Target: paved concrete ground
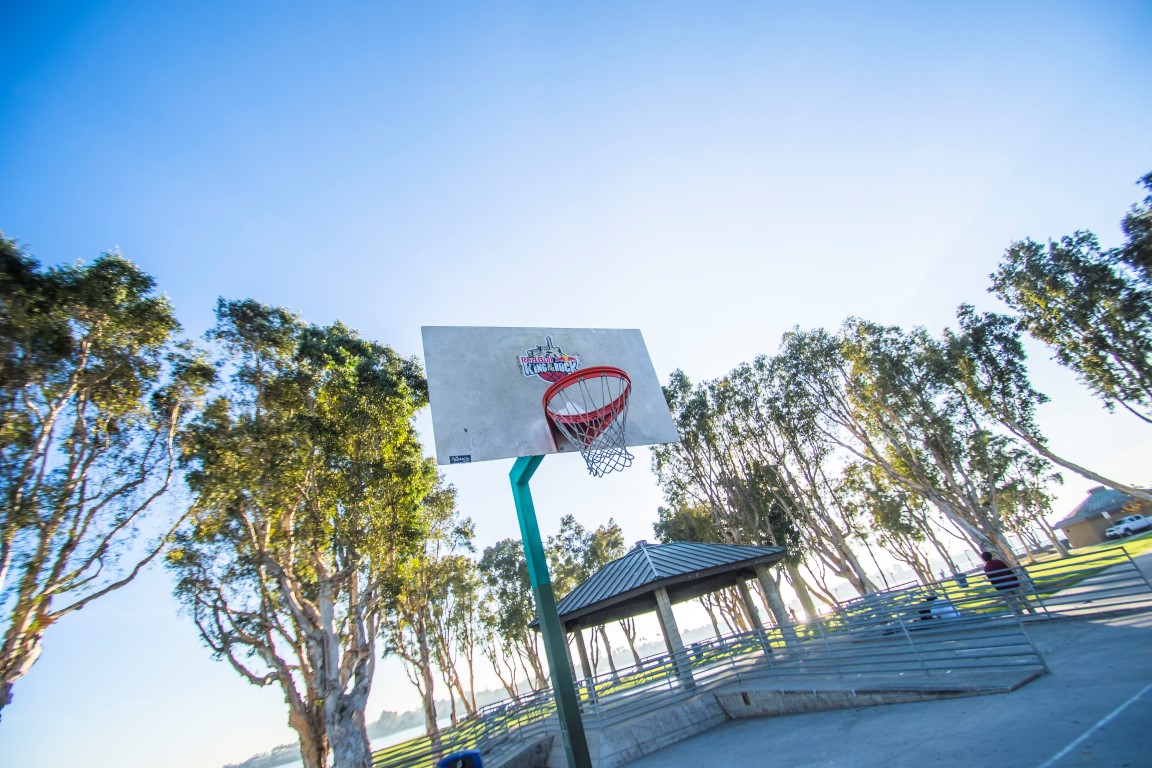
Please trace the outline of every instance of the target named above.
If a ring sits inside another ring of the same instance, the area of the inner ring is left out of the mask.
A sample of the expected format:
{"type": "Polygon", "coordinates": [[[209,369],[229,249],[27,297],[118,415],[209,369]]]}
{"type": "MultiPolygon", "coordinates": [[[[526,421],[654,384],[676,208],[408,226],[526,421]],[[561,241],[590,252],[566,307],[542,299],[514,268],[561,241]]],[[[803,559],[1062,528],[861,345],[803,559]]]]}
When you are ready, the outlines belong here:
{"type": "MultiPolygon", "coordinates": [[[[809,766],[824,768],[914,768],[995,764],[1017,768],[1111,768],[1152,766],[1152,611],[1121,617],[1028,624],[1027,631],[1051,667],[1051,673],[1012,693],[731,722],[630,763],[630,768],[707,767],[762,765],[809,766]]],[[[1152,556],[1140,557],[1142,568],[1152,566],[1152,556]]]]}

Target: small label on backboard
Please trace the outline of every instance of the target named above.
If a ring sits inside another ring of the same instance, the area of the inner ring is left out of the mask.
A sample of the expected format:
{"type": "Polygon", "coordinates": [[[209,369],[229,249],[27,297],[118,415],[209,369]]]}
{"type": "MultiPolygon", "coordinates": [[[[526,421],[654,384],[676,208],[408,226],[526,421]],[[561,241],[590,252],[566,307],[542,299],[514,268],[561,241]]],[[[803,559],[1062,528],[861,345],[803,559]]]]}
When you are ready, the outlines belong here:
{"type": "Polygon", "coordinates": [[[472,459],[471,455],[450,455],[450,464],[454,464],[471,463],[472,459]]]}

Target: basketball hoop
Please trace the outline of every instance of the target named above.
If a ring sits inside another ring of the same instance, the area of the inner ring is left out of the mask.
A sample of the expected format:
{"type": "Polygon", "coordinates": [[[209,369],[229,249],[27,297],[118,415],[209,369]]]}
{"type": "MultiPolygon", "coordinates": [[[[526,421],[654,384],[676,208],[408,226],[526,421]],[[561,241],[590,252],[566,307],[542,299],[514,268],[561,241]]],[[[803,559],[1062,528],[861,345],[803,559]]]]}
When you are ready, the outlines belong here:
{"type": "Polygon", "coordinates": [[[623,370],[605,366],[597,366],[579,370],[564,377],[550,386],[543,398],[543,408],[555,435],[561,436],[580,451],[591,475],[598,477],[630,466],[634,457],[626,450],[625,435],[631,380],[623,370]]]}

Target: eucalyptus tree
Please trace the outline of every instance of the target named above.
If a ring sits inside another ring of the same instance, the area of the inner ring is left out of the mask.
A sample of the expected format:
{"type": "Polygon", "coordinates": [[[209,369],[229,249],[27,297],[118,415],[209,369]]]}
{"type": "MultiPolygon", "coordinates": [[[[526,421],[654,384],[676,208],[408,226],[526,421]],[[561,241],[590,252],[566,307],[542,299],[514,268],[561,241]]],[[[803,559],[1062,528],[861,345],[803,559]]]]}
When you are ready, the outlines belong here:
{"type": "Polygon", "coordinates": [[[923,496],[969,536],[977,548],[996,549],[1011,558],[1011,549],[1005,537],[1004,512],[997,504],[997,488],[1004,480],[1005,467],[1018,460],[1015,443],[995,433],[991,424],[954,385],[955,373],[941,343],[919,328],[909,332],[851,318],[836,338],[822,330],[786,334],[780,356],[791,396],[819,412],[818,430],[858,460],[875,465],[895,481],[923,496]]]}
{"type": "Polygon", "coordinates": [[[1113,252],[1117,261],[1135,271],[1146,284],[1152,284],[1152,173],[1148,173],[1141,178],[1138,183],[1143,186],[1147,194],[1140,205],[1134,205],[1122,221],[1122,229],[1126,237],[1126,242],[1113,252]]]}
{"type": "Polygon", "coordinates": [[[927,503],[923,497],[894,482],[882,471],[874,465],[854,461],[845,467],[837,482],[839,502],[852,512],[852,518],[860,523],[861,530],[857,533],[863,538],[870,534],[875,535],[881,547],[896,559],[911,568],[925,585],[934,581],[925,551],[931,531],[924,524],[927,503]]]}
{"type": "Polygon", "coordinates": [[[526,560],[521,542],[516,539],[504,539],[485,549],[479,562],[480,573],[492,606],[492,631],[499,646],[499,655],[514,661],[531,685],[537,690],[547,687],[548,682],[540,654],[539,636],[529,626],[535,617],[535,604],[526,560]]]}
{"type": "Polygon", "coordinates": [[[743,451],[738,432],[727,428],[718,417],[720,406],[717,401],[718,382],[694,385],[682,371],[677,370],[671,376],[664,393],[681,438],[681,442],[653,447],[652,468],[672,510],[705,509],[714,517],[719,542],[786,547],[789,554],[785,567],[790,582],[810,617],[816,613],[798,564],[803,558],[803,539],[792,514],[785,508],[791,501],[781,487],[769,478],[773,470],[743,451]]]}
{"type": "MultiPolygon", "coordinates": [[[[594,530],[588,530],[571,515],[561,517],[559,532],[548,538],[546,549],[552,579],[557,595],[562,597],[588,579],[603,566],[625,554],[625,547],[621,528],[612,519],[594,530]]],[[[614,675],[616,671],[611,645],[604,626],[600,625],[592,634],[603,645],[605,657],[614,675]]],[[[591,650],[595,654],[595,641],[591,650]]]]}
{"type": "Polygon", "coordinates": [[[517,654],[509,647],[501,636],[499,614],[495,602],[484,589],[477,604],[479,619],[477,627],[477,646],[481,654],[488,663],[509,696],[515,698],[520,695],[520,685],[518,679],[520,672],[517,654]]]}
{"type": "Polygon", "coordinates": [[[474,714],[478,709],[476,694],[476,669],[478,654],[482,652],[484,627],[483,602],[483,586],[475,559],[462,554],[453,554],[444,560],[445,579],[444,604],[436,610],[444,622],[443,643],[444,650],[441,657],[452,671],[452,686],[456,689],[468,715],[474,714]],[[466,680],[459,673],[462,664],[466,680]]]}
{"type": "MultiPolygon", "coordinates": [[[[1127,242],[1116,249],[1102,249],[1094,233],[1083,231],[1043,244],[1028,239],[1011,244],[994,274],[990,290],[1019,315],[1019,322],[1028,333],[1051,348],[1057,361],[1075,372],[1083,383],[1111,410],[1118,405],[1144,421],[1152,424],[1152,261],[1150,241],[1152,196],[1133,209],[1123,221],[1127,242]]],[[[1140,180],[1152,192],[1152,173],[1140,180]]]]}
{"type": "Polygon", "coordinates": [[[726,536],[734,535],[720,522],[725,516],[723,511],[725,500],[721,479],[723,472],[723,456],[720,454],[711,405],[706,387],[694,385],[683,371],[675,370],[663,390],[680,437],[679,443],[654,446],[652,450],[652,468],[667,500],[675,508],[700,507],[717,517],[719,533],[726,536]]]}
{"type": "Polygon", "coordinates": [[[395,656],[402,660],[407,675],[421,696],[427,733],[435,738],[439,730],[435,682],[437,670],[448,688],[453,721],[457,719],[456,701],[461,700],[467,709],[469,700],[456,667],[458,644],[457,635],[467,609],[460,601],[467,597],[456,589],[468,583],[461,570],[470,570],[472,563],[461,553],[471,551],[474,528],[472,521],[457,512],[455,489],[438,481],[422,503],[422,518],[426,527],[421,545],[414,555],[401,565],[395,597],[389,602],[385,620],[381,629],[385,656],[395,656]]]}
{"type": "Polygon", "coordinates": [[[160,500],[172,483],[185,423],[213,373],[191,350],[172,341],[179,327],[169,301],[156,293],[154,279],[117,253],[106,253],[89,264],[75,264],[44,269],[13,242],[0,237],[0,480],[3,498],[0,519],[0,712],[12,701],[13,685],[38,661],[48,629],[69,614],[126,585],[164,548],[176,519],[160,500]]]}
{"type": "Polygon", "coordinates": [[[424,456],[411,420],[427,400],[425,380],[417,362],[397,355],[391,348],[363,339],[343,325],[309,326],[288,311],[251,301],[220,301],[210,339],[218,345],[221,387],[194,424],[183,455],[192,500],[190,525],[180,532],[167,561],[177,580],[175,591],[209,649],[253,685],[278,686],[288,707],[288,723],[298,733],[304,766],[345,768],[368,768],[372,760],[363,716],[377,659],[377,643],[388,603],[396,598],[405,565],[417,554],[424,537],[423,506],[437,479],[435,468],[424,456]]]}
{"type": "Polygon", "coordinates": [[[999,508],[1004,511],[1005,526],[1023,541],[1031,540],[1033,527],[1039,528],[1059,555],[1066,557],[1069,553],[1061,538],[1046,520],[1052,513],[1052,496],[1049,486],[1064,482],[1061,474],[1050,471],[1051,467],[1047,460],[1031,452],[1017,448],[1009,452],[1010,463],[1005,467],[1003,481],[997,491],[999,508]]]}
{"type": "Polygon", "coordinates": [[[654,447],[652,466],[668,502],[674,510],[707,510],[715,519],[715,532],[722,542],[784,546],[795,552],[800,549],[800,535],[782,505],[774,482],[773,469],[744,452],[740,437],[721,417],[724,406],[718,394],[726,383],[710,382],[693,385],[682,371],[675,371],[664,391],[681,438],[680,442],[654,447]]]}
{"type": "Polygon", "coordinates": [[[669,506],[660,506],[657,510],[657,522],[653,524],[654,534],[659,542],[668,543],[677,541],[722,543],[726,540],[718,527],[716,519],[705,506],[682,506],[673,504],[669,506]]]}
{"type": "Polygon", "coordinates": [[[1012,317],[994,313],[979,313],[970,305],[962,305],[958,310],[959,331],[947,331],[945,337],[946,350],[956,375],[956,383],[966,397],[1039,454],[1053,463],[1107,486],[1152,503],[1152,494],[1142,489],[1111,479],[1058,455],[1051,450],[1036,420],[1036,409],[1050,399],[1032,386],[1026,363],[1027,358],[1018,322],[1012,317]]]}
{"type": "Polygon", "coordinates": [[[834,453],[834,446],[822,437],[815,425],[816,414],[799,401],[788,399],[783,368],[772,358],[760,355],[750,364],[741,364],[726,377],[718,389],[719,416],[724,432],[744,444],[743,452],[749,456],[749,476],[791,517],[804,542],[804,552],[812,555],[837,576],[847,581],[861,595],[877,589],[859,559],[850,540],[852,524],[835,498],[833,480],[842,459],[834,453]]]}

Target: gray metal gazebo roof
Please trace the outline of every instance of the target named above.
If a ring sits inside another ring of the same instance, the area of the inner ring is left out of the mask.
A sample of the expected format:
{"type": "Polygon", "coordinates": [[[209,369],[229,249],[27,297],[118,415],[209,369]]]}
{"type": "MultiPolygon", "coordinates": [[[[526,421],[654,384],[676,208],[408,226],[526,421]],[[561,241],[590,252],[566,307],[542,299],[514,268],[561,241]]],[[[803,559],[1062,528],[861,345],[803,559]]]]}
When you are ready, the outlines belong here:
{"type": "Polygon", "coordinates": [[[756,577],[756,566],[776,563],[786,556],[785,548],[689,542],[676,542],[655,545],[639,542],[627,554],[606,565],[557,602],[557,610],[566,631],[603,624],[654,610],[656,589],[665,588],[672,603],[682,602],[756,577]]]}

